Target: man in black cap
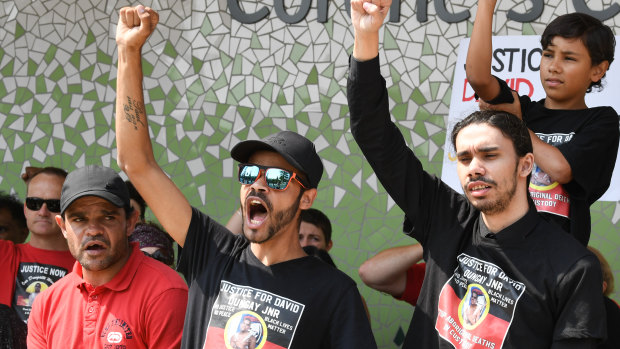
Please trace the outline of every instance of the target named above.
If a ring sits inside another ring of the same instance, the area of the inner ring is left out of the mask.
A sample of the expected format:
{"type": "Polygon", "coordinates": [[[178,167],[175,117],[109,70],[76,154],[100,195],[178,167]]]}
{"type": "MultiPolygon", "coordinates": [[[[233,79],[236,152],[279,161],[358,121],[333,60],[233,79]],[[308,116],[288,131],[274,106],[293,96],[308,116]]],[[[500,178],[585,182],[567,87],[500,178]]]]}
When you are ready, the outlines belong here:
{"type": "Polygon", "coordinates": [[[232,234],[224,227],[191,206],[181,192],[156,163],[152,151],[143,99],[141,61],[141,48],[158,22],[157,12],[141,6],[121,9],[117,29],[118,59],[116,126],[119,165],[126,173],[164,228],[183,248],[178,267],[190,284],[189,299],[182,344],[183,348],[224,348],[244,317],[254,317],[258,325],[252,327],[257,347],[277,346],[283,348],[377,348],[361,302],[361,297],[353,280],[340,271],[304,253],[298,241],[301,210],[311,208],[324,167],[311,141],[293,132],[284,131],[262,140],[240,142],[231,150],[232,157],[239,162],[238,178],[241,183],[240,196],[244,227],[242,236],[232,234]]]}
{"type": "Polygon", "coordinates": [[[138,212],[131,209],[127,187],[123,180],[112,169],[96,166],[89,166],[71,172],[63,184],[60,202],[60,214],[56,216],[56,221],[68,243],[69,249],[77,261],[72,272],[38,295],[35,300],[29,320],[28,348],[153,348],[178,348],[180,344],[182,327],[187,299],[187,287],[179,275],[163,264],[145,256],[140,250],[137,243],[130,244],[128,239],[138,218],[138,212]]]}

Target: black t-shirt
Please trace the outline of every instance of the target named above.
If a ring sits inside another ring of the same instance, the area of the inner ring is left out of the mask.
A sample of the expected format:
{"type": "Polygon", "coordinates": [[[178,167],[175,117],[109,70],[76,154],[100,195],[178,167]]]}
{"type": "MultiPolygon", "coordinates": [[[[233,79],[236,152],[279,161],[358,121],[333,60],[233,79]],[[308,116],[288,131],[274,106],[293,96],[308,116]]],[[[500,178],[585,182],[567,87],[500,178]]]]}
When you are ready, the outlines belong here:
{"type": "Polygon", "coordinates": [[[242,331],[242,327],[249,325],[249,330],[256,339],[256,347],[275,345],[279,348],[377,348],[355,282],[345,274],[313,257],[309,256],[267,266],[261,263],[251,251],[249,242],[243,236],[236,236],[210,218],[194,208],[190,225],[178,267],[189,283],[189,297],[182,343],[182,348],[225,348],[235,334],[242,331]]]}
{"type": "Polygon", "coordinates": [[[616,349],[620,348],[620,307],[611,299],[605,296],[604,297],[604,301],[606,314],[607,326],[607,339],[598,346],[597,349],[616,349]]]}
{"type": "MultiPolygon", "coordinates": [[[[533,172],[530,187],[530,193],[538,210],[548,219],[558,224],[583,244],[587,245],[591,231],[590,206],[605,193],[609,187],[616,160],[620,135],[618,114],[612,107],[597,107],[580,110],[556,110],[543,107],[545,100],[533,101],[525,94],[519,97],[523,119],[528,127],[543,141],[558,148],[570,165],[573,178],[570,182],[563,185],[554,182],[540,169],[536,166],[533,172]]],[[[512,98],[511,90],[505,81],[496,77],[500,85],[500,94],[491,103],[509,102],[512,98]]]]}
{"type": "Polygon", "coordinates": [[[385,80],[380,76],[378,59],[360,63],[351,58],[348,86],[348,96],[353,136],[388,193],[407,215],[413,226],[410,234],[423,245],[426,271],[421,293],[403,348],[541,348],[589,347],[605,334],[601,293],[602,276],[596,257],[555,225],[550,224],[540,217],[532,205],[525,216],[496,234],[490,234],[479,213],[466,199],[440,180],[424,171],[420,162],[407,146],[401,133],[390,119],[385,80]]]}

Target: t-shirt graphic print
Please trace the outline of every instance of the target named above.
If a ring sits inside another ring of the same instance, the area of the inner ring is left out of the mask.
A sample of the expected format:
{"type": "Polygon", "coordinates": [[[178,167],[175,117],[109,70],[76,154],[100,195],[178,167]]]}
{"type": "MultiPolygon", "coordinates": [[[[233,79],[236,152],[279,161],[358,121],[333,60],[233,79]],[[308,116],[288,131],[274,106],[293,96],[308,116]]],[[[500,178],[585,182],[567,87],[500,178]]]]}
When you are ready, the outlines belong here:
{"type": "Polygon", "coordinates": [[[435,328],[440,336],[456,348],[471,349],[501,349],[511,324],[517,304],[525,289],[525,285],[508,277],[501,268],[489,262],[461,253],[457,258],[458,264],[452,276],[444,285],[440,294],[435,328]]]}
{"type": "Polygon", "coordinates": [[[290,348],[297,326],[304,310],[304,305],[300,303],[267,291],[247,286],[238,285],[222,280],[220,286],[219,293],[214,303],[207,330],[204,348],[250,349],[286,349],[290,348]]]}
{"type": "MultiPolygon", "coordinates": [[[[545,212],[568,218],[569,218],[570,205],[569,194],[558,182],[552,181],[548,174],[547,174],[535,164],[531,177],[529,189],[530,193],[538,212],[545,212]]],[[[546,143],[557,147],[560,144],[569,142],[574,135],[574,131],[568,134],[556,133],[552,134],[536,133],[539,138],[546,143]]]]}
{"type": "Polygon", "coordinates": [[[68,273],[68,270],[59,266],[32,262],[21,262],[19,266],[16,278],[13,306],[17,313],[24,322],[27,322],[34,300],[39,294],[68,273]]]}

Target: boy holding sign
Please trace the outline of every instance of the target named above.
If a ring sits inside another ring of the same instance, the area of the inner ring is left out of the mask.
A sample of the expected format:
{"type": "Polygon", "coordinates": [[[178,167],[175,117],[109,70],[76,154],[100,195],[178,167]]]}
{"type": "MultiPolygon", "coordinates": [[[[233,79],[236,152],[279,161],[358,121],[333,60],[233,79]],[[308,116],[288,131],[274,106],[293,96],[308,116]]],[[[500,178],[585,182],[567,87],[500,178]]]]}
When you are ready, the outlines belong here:
{"type": "Polygon", "coordinates": [[[614,58],[615,39],[610,28],[595,18],[581,13],[573,13],[557,17],[545,29],[541,37],[541,43],[543,51],[540,64],[540,78],[547,98],[534,102],[526,95],[520,96],[509,88],[507,83],[491,74],[492,46],[492,21],[496,0],[483,0],[479,2],[466,61],[466,73],[469,83],[481,99],[480,108],[506,110],[523,119],[530,130],[536,164],[530,183],[530,195],[539,212],[548,219],[558,224],[583,244],[587,246],[591,230],[589,208],[609,187],[617,153],[619,140],[618,115],[612,107],[601,107],[587,108],[584,96],[594,88],[602,88],[601,82],[614,58]]]}

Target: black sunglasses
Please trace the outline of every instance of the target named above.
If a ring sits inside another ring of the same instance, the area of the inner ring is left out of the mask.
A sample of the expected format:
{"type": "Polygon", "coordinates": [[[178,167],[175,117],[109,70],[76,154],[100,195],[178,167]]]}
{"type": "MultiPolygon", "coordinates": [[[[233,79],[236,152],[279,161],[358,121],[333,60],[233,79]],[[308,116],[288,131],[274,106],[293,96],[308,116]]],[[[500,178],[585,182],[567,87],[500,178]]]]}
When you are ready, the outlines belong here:
{"type": "Polygon", "coordinates": [[[26,197],[26,207],[31,210],[36,211],[40,210],[45,202],[46,206],[47,204],[47,209],[51,212],[56,212],[54,213],[60,212],[60,199],[43,199],[36,197],[26,197]]]}
{"type": "Polygon", "coordinates": [[[298,177],[297,173],[274,167],[269,167],[252,164],[239,164],[238,180],[241,184],[248,185],[255,183],[260,177],[261,173],[264,173],[266,183],[270,188],[278,190],[285,190],[294,178],[305,190],[308,187],[302,183],[298,177]]]}

